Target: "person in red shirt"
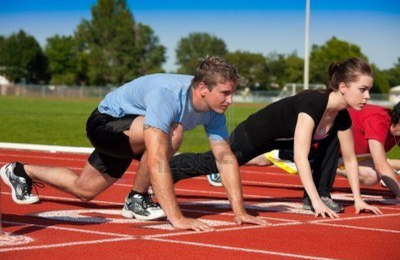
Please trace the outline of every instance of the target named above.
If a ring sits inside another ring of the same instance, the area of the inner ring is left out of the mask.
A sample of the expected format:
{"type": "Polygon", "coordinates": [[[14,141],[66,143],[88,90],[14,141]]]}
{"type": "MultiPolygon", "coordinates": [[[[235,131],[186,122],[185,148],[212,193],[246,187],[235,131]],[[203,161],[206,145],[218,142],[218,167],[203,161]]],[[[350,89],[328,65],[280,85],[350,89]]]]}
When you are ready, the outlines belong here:
{"type": "MultiPolygon", "coordinates": [[[[388,160],[386,154],[389,151],[396,145],[400,146],[400,101],[390,110],[384,108],[379,106],[367,104],[362,110],[356,111],[350,108],[348,110],[352,121],[355,153],[359,155],[365,154],[369,155],[360,159],[359,166],[359,172],[360,182],[365,185],[373,185],[382,180],[387,187],[398,197],[400,197],[400,183],[397,178],[395,173],[399,168],[400,160],[388,160]]],[[[342,167],[336,172],[341,175],[346,176],[346,171],[342,167]]]]}

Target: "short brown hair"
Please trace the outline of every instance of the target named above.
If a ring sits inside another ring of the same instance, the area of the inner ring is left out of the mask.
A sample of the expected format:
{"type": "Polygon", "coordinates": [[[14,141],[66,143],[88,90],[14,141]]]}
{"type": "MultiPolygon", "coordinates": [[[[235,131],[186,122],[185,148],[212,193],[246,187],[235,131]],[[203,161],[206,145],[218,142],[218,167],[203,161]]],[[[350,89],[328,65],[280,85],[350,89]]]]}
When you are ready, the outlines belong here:
{"type": "Polygon", "coordinates": [[[218,56],[207,56],[198,66],[195,74],[191,84],[192,87],[196,88],[201,81],[211,90],[216,84],[220,83],[229,82],[238,83],[240,76],[237,71],[236,67],[234,66],[224,59],[218,56]]]}

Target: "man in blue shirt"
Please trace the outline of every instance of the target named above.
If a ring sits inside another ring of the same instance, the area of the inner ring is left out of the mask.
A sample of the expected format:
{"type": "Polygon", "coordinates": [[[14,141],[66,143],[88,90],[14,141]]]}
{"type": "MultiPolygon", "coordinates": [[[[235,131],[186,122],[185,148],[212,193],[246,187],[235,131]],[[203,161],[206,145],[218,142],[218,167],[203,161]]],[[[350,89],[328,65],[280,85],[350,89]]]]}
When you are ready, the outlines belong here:
{"type": "Polygon", "coordinates": [[[232,96],[236,88],[239,76],[233,66],[219,57],[208,57],[198,67],[194,76],[170,74],[156,74],[140,77],[110,92],[93,112],[87,122],[87,136],[95,148],[81,174],[65,168],[30,165],[14,162],[2,167],[0,174],[12,191],[14,201],[21,204],[37,203],[38,197],[31,193],[32,180],[40,180],[86,201],[91,200],[121,177],[134,159],[141,160],[132,190],[128,195],[122,212],[123,216],[146,220],[157,219],[167,216],[173,227],[179,229],[192,229],[197,231],[212,230],[210,226],[198,220],[184,217],[180,209],[174,190],[168,160],[178,149],[182,141],[184,131],[192,129],[198,125],[203,125],[210,142],[211,149],[216,159],[237,223],[251,223],[265,225],[265,221],[247,214],[244,208],[243,197],[237,160],[233,154],[227,141],[228,134],[224,112],[232,102],[232,96]],[[162,209],[153,202],[147,191],[151,183],[162,209]]]}

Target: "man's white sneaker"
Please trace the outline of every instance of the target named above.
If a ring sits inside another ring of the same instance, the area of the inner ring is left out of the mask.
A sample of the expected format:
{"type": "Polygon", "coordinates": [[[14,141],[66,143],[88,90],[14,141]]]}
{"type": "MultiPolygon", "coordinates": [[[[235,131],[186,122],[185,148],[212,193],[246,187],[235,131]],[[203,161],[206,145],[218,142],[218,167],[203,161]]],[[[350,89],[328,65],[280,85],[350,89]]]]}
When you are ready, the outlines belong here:
{"type": "Polygon", "coordinates": [[[124,206],[122,210],[122,216],[126,218],[135,218],[139,220],[155,220],[165,218],[166,216],[162,208],[158,204],[154,202],[149,194],[140,194],[136,193],[130,199],[127,195],[124,206]]]}
{"type": "Polygon", "coordinates": [[[20,204],[31,204],[35,203],[39,201],[39,196],[32,194],[32,188],[33,182],[32,180],[28,180],[22,177],[16,176],[14,173],[14,169],[16,165],[16,161],[3,166],[0,170],[1,179],[2,178],[6,185],[10,187],[12,192],[12,197],[15,203],[20,204]]]}
{"type": "Polygon", "coordinates": [[[208,182],[209,182],[211,186],[220,187],[224,186],[223,185],[219,174],[217,173],[214,173],[207,175],[208,182]]]}

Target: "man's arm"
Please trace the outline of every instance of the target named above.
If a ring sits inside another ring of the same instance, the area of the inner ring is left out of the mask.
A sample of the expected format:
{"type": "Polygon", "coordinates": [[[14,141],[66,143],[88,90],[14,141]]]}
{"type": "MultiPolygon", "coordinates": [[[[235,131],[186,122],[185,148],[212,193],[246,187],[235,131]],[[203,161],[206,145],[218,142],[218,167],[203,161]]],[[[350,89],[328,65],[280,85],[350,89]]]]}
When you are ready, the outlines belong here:
{"type": "Polygon", "coordinates": [[[385,150],[383,144],[378,141],[373,139],[368,140],[369,149],[371,153],[375,168],[375,169],[379,175],[383,180],[389,189],[398,197],[400,197],[400,184],[395,174],[392,166],[388,163],[385,150]]]}
{"type": "Polygon", "coordinates": [[[257,218],[248,214],[247,213],[244,207],[243,194],[239,169],[238,163],[236,158],[234,154],[233,154],[227,141],[210,141],[210,145],[215,158],[216,162],[221,178],[223,184],[225,188],[227,196],[235,216],[235,222],[239,224],[245,223],[249,223],[261,225],[266,225],[267,222],[259,218],[257,218]]]}
{"type": "Polygon", "coordinates": [[[181,211],[174,191],[173,184],[168,161],[169,141],[168,135],[159,129],[145,125],[144,128],[144,139],[147,152],[147,163],[146,163],[149,173],[153,189],[161,206],[166,214],[173,227],[179,229],[192,229],[196,231],[205,231],[214,230],[210,226],[198,220],[184,217],[181,211]]]}

